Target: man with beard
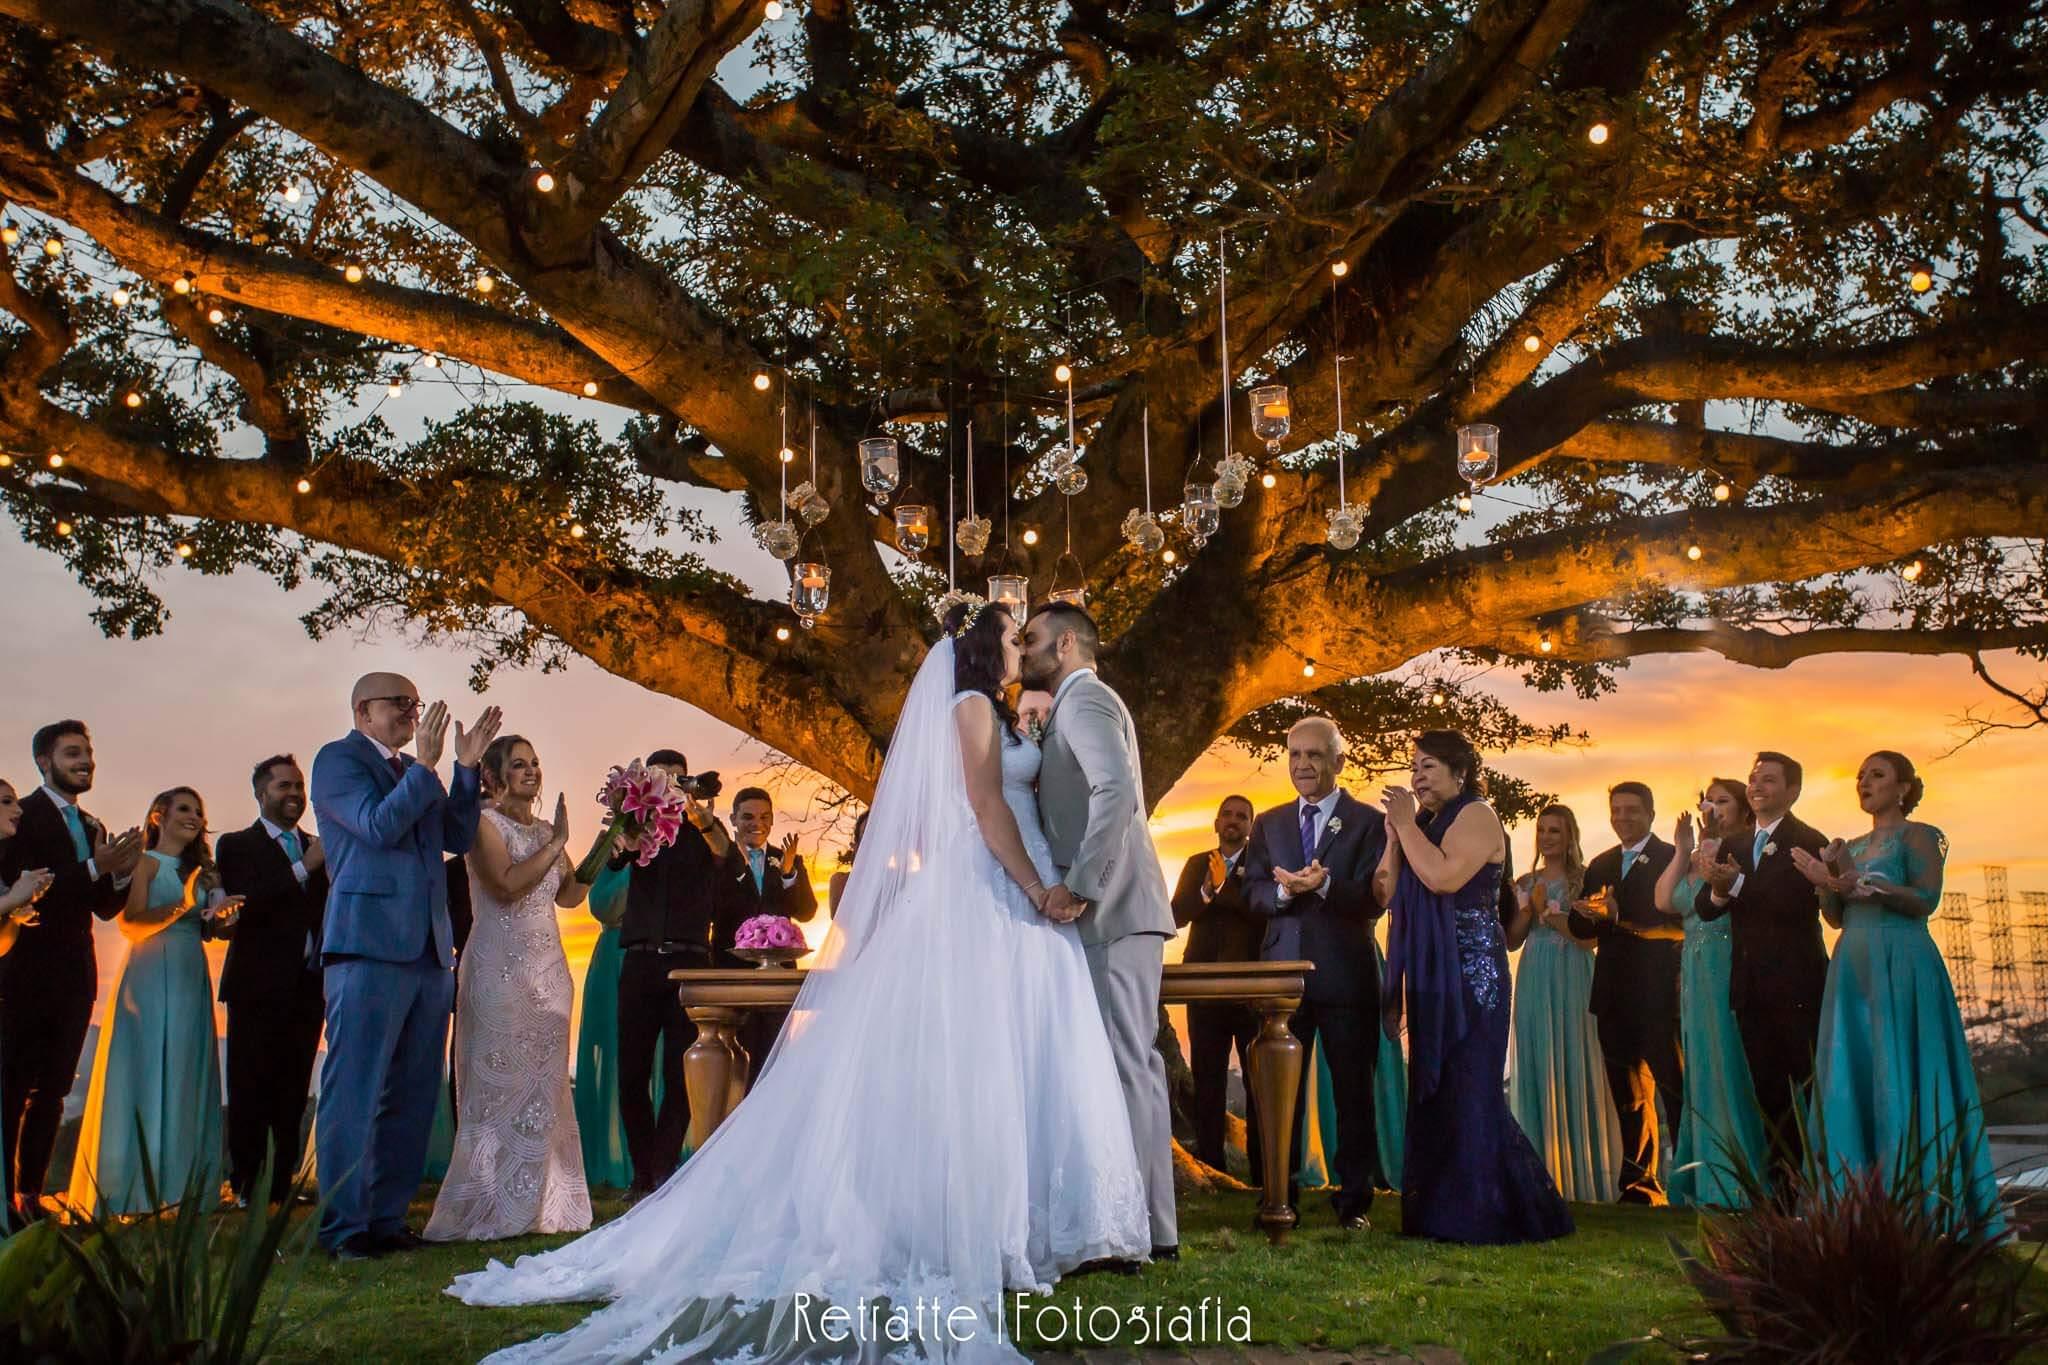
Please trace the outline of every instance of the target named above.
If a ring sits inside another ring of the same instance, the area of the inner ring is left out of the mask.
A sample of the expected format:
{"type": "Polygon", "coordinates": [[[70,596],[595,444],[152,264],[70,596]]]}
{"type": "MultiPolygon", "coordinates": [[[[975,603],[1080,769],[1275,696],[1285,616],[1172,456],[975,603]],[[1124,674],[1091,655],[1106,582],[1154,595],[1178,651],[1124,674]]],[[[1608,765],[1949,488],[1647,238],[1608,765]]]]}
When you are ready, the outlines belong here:
{"type": "Polygon", "coordinates": [[[21,823],[0,864],[0,882],[12,883],[26,868],[48,868],[54,879],[39,903],[39,923],[22,926],[15,949],[0,962],[0,1158],[8,1162],[17,1210],[24,1219],[41,1216],[40,1199],[65,1100],[73,1084],[98,988],[92,918],[112,919],[124,905],[127,883],[143,852],[142,832],[134,828],[111,840],[101,824],[76,803],[93,785],[95,762],[89,733],[83,721],[64,720],[40,728],[32,739],[32,755],[44,782],[21,800],[21,823]]]}
{"type": "Polygon", "coordinates": [[[292,755],[276,755],[256,765],[251,779],[260,814],[254,825],[220,837],[216,857],[225,891],[246,898],[221,973],[220,998],[227,1008],[226,1080],[230,1182],[240,1200],[264,1197],[275,1203],[287,1197],[303,1156],[303,1122],[325,1006],[318,958],[321,921],[328,890],[325,851],[318,838],[297,828],[306,810],[306,777],[292,755]],[[272,1163],[268,1191],[258,1190],[255,1182],[267,1156],[272,1163]]]}

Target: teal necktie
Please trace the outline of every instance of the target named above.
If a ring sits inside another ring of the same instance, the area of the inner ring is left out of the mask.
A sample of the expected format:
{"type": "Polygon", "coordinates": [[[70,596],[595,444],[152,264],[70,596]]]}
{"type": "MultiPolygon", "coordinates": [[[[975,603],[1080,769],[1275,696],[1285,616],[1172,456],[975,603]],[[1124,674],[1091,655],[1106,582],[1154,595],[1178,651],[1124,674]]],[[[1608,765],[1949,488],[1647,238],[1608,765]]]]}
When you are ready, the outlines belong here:
{"type": "Polygon", "coordinates": [[[1763,855],[1763,851],[1769,839],[1769,832],[1763,828],[1759,828],[1755,835],[1753,843],[1752,865],[1759,863],[1763,855]]]}
{"type": "Polygon", "coordinates": [[[1636,851],[1625,849],[1622,854],[1621,865],[1621,877],[1625,879],[1638,855],[1636,851]]]}
{"type": "Polygon", "coordinates": [[[303,850],[299,835],[295,829],[285,829],[279,837],[282,845],[291,861],[296,863],[302,859],[303,850]]]}
{"type": "Polygon", "coordinates": [[[756,888],[758,894],[765,894],[764,875],[764,851],[760,849],[752,849],[748,854],[751,871],[756,888]]]}
{"type": "Polygon", "coordinates": [[[86,833],[82,819],[75,805],[60,802],[62,815],[70,833],[77,857],[80,862],[88,861],[92,855],[91,845],[86,833]]]}

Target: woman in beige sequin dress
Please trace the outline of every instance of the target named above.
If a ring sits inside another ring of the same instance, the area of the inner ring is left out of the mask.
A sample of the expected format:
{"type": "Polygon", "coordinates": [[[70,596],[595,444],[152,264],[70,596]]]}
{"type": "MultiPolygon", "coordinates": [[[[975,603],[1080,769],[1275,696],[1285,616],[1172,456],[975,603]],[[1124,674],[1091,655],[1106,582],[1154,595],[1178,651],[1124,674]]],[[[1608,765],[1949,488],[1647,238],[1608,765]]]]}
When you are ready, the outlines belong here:
{"type": "Polygon", "coordinates": [[[454,1055],[460,1106],[453,1156],[424,1236],[429,1241],[492,1240],[529,1234],[586,1231],[592,1220],[570,1078],[573,988],[555,912],[582,903],[589,888],[575,879],[565,853],[568,836],[565,802],[559,796],[552,825],[534,817],[542,770],[533,746],[520,736],[500,736],[483,756],[481,776],[492,804],[481,817],[475,848],[467,857],[475,914],[474,927],[460,962],[454,1055]]]}

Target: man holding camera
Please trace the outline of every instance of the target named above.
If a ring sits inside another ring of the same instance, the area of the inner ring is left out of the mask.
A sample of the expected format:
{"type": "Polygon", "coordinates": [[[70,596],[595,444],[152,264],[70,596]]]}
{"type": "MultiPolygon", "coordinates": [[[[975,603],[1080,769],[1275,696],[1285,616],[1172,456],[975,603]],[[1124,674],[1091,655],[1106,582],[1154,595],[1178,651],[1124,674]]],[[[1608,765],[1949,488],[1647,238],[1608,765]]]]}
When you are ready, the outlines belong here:
{"type": "MultiPolygon", "coordinates": [[[[718,907],[720,872],[732,843],[708,805],[721,788],[715,772],[690,777],[687,759],[674,749],[661,749],[648,756],[647,767],[665,769],[689,798],[689,820],[675,842],[645,866],[632,867],[620,929],[624,957],[618,987],[619,1108],[633,1173],[632,1195],[645,1195],[666,1182],[679,1163],[690,1120],[683,1056],[696,1037],[668,973],[674,970],[712,967],[713,930],[718,907]],[[658,1039],[662,1050],[663,1097],[658,1117],[652,1102],[653,1057],[658,1039]]],[[[638,855],[626,850],[614,856],[613,867],[621,867],[638,855]]]]}

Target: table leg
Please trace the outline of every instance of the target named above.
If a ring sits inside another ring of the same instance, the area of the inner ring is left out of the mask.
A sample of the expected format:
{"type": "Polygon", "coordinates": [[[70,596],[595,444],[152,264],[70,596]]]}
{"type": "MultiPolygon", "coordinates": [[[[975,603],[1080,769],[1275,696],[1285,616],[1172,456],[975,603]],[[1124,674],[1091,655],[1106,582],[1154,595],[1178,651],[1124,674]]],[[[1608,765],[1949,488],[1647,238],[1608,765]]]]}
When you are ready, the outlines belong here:
{"type": "Polygon", "coordinates": [[[1296,1093],[1302,1077],[1304,1049],[1287,1025],[1299,1005],[1299,1000],[1259,1001],[1255,1006],[1261,1017],[1260,1033],[1252,1048],[1252,1075],[1263,1158],[1262,1193],[1259,1220],[1274,1247],[1282,1245],[1298,1220],[1287,1199],[1291,1163],[1296,1093]]]}
{"type": "Polygon", "coordinates": [[[686,1013],[697,1029],[696,1038],[684,1056],[684,1070],[690,1108],[689,1148],[699,1151],[745,1091],[742,1055],[736,1056],[735,1032],[740,1012],[722,1006],[689,1006],[686,1013]]]}

